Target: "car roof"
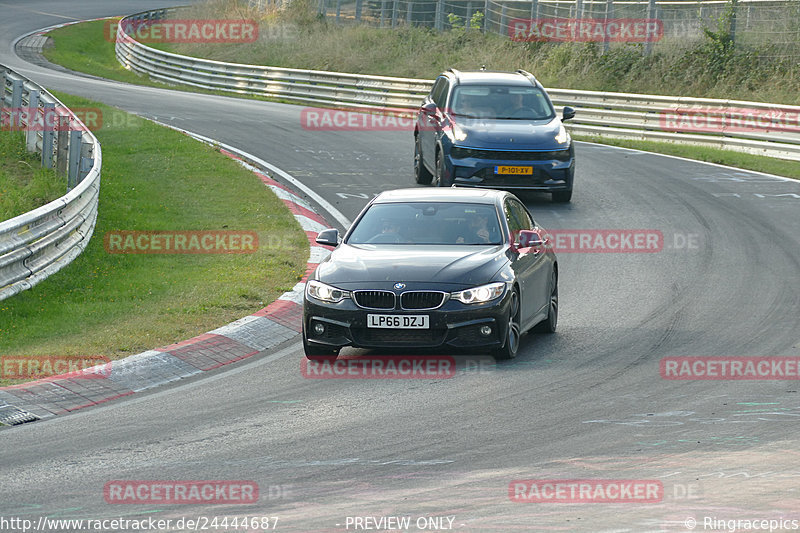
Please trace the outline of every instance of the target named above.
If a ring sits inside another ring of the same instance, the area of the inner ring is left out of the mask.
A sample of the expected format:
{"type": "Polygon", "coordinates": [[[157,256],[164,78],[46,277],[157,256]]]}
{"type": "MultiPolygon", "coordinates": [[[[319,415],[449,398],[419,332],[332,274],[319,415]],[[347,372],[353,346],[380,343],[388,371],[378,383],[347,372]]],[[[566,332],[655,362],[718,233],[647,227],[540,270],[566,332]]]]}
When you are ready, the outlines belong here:
{"type": "Polygon", "coordinates": [[[535,84],[532,80],[522,73],[512,72],[484,71],[448,71],[446,74],[450,77],[457,80],[458,85],[479,84],[485,85],[488,84],[509,85],[530,86],[535,84]]]}
{"type": "Polygon", "coordinates": [[[452,188],[431,188],[422,187],[414,188],[399,189],[381,192],[373,201],[373,203],[418,202],[457,202],[483,204],[495,204],[509,194],[505,191],[490,189],[452,188]]]}

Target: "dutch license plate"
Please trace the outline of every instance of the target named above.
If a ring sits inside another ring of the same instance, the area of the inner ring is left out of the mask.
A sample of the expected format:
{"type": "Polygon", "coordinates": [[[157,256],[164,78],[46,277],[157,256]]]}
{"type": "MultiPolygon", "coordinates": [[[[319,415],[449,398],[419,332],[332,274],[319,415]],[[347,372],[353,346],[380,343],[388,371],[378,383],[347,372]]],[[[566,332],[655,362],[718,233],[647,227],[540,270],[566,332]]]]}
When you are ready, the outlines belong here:
{"type": "Polygon", "coordinates": [[[395,315],[367,314],[367,327],[372,328],[405,329],[429,329],[429,315],[395,315]]]}
{"type": "Polygon", "coordinates": [[[533,175],[533,167],[527,166],[495,166],[494,170],[495,174],[520,175],[533,175]]]}

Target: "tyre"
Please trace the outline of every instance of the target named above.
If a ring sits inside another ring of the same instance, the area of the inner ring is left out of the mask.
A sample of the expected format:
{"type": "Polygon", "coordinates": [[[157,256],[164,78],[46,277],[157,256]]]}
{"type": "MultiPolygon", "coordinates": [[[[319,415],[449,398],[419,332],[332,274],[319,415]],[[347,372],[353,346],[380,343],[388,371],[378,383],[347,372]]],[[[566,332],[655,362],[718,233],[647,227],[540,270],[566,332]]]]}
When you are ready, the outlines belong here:
{"type": "Polygon", "coordinates": [[[558,280],[555,270],[552,274],[552,287],[551,291],[547,318],[535,326],[535,331],[539,333],[545,333],[550,334],[555,333],[557,325],[558,315],[558,280]]]}
{"type": "Polygon", "coordinates": [[[552,201],[558,203],[567,203],[571,201],[572,194],[572,190],[567,191],[562,191],[552,192],[552,201]]]}
{"type": "Polygon", "coordinates": [[[497,359],[513,359],[517,354],[519,348],[521,336],[520,322],[520,304],[519,293],[515,287],[511,294],[511,301],[509,306],[508,323],[505,342],[502,347],[494,351],[493,355],[497,359]]]}
{"type": "Polygon", "coordinates": [[[440,149],[436,156],[436,171],[432,181],[432,186],[443,187],[450,187],[452,179],[444,179],[444,160],[440,149]]]}
{"type": "Polygon", "coordinates": [[[433,176],[425,166],[422,160],[422,155],[421,144],[418,136],[415,136],[414,163],[414,171],[416,184],[429,185],[433,176]]]}

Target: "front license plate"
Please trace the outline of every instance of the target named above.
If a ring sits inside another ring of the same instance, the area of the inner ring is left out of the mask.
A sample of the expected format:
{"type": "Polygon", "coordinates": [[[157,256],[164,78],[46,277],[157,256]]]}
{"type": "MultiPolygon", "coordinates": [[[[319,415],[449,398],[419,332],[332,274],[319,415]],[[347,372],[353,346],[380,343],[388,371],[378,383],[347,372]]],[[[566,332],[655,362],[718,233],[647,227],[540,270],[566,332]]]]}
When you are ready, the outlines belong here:
{"type": "Polygon", "coordinates": [[[494,169],[495,174],[518,175],[533,175],[533,167],[527,166],[495,166],[494,169]]]}
{"type": "Polygon", "coordinates": [[[429,329],[429,315],[395,315],[367,314],[367,327],[372,328],[399,329],[429,329]]]}

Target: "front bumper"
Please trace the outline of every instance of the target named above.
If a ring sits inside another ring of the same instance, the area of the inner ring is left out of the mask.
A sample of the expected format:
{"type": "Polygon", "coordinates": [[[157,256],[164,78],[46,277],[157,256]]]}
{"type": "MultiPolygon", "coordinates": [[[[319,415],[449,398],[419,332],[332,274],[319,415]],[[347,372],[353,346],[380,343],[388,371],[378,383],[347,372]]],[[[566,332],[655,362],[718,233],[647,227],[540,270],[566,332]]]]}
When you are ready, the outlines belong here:
{"type": "Polygon", "coordinates": [[[351,298],[335,304],[324,303],[304,296],[303,326],[308,344],[333,348],[348,346],[363,348],[455,348],[463,349],[494,348],[503,345],[507,331],[510,294],[507,289],[501,298],[484,304],[463,304],[455,300],[448,300],[440,308],[432,310],[376,310],[360,308],[351,298]],[[367,314],[408,315],[429,315],[429,329],[388,329],[367,327],[367,314]],[[324,333],[318,334],[314,326],[320,322],[324,327],[324,333]],[[481,328],[488,325],[492,331],[488,336],[481,333],[481,328]]]}
{"type": "Polygon", "coordinates": [[[464,187],[488,188],[508,190],[553,191],[565,191],[572,190],[573,186],[575,166],[574,149],[570,149],[568,158],[558,158],[538,160],[502,159],[490,159],[474,157],[455,158],[448,154],[446,160],[448,169],[453,178],[453,184],[464,187]],[[532,174],[522,175],[496,174],[494,169],[500,166],[519,166],[532,168],[532,174]]]}

